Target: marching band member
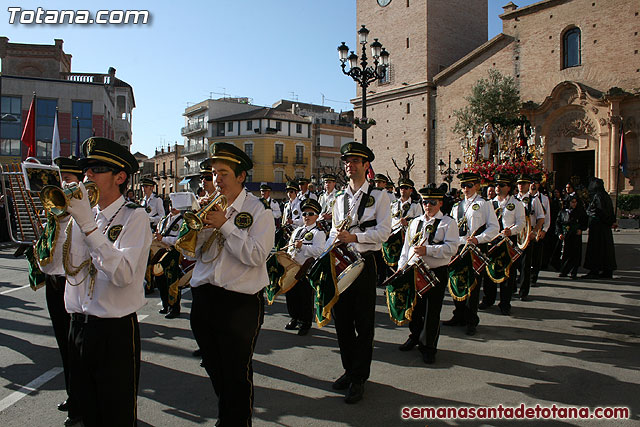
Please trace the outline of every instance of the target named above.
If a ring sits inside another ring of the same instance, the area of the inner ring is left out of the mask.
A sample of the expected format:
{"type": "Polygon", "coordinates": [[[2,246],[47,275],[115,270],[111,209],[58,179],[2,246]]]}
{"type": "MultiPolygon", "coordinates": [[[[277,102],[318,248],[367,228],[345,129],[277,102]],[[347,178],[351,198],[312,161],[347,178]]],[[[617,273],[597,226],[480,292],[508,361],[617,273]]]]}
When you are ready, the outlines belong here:
{"type": "Polygon", "coordinates": [[[549,197],[539,191],[540,189],[543,178],[541,173],[533,174],[529,192],[531,197],[539,200],[544,213],[544,223],[542,227],[534,237],[535,239],[530,243],[533,245],[532,254],[532,265],[531,280],[532,286],[537,286],[537,282],[542,263],[544,242],[545,237],[551,225],[551,213],[549,197]]]}
{"type": "Polygon", "coordinates": [[[215,193],[215,186],[213,180],[212,170],[210,164],[209,160],[204,160],[199,164],[200,172],[200,179],[202,187],[206,193],[199,201],[202,205],[207,203],[209,197],[215,193]]]}
{"type": "MultiPolygon", "coordinates": [[[[511,239],[514,244],[517,244],[517,236],[523,229],[525,225],[525,213],[524,206],[511,193],[514,177],[508,174],[497,174],[495,178],[496,181],[497,195],[492,201],[494,209],[498,215],[498,220],[501,234],[511,239]]],[[[512,264],[508,272],[508,280],[505,280],[500,283],[500,302],[498,305],[500,310],[503,315],[510,315],[511,309],[511,303],[512,289],[515,285],[516,275],[516,266],[512,264]]],[[[483,310],[492,306],[495,302],[497,290],[497,284],[487,276],[485,275],[483,282],[483,288],[484,294],[482,302],[479,305],[479,309],[483,310]]]]}
{"type": "MultiPolygon", "coordinates": [[[[304,226],[298,227],[292,234],[289,244],[288,252],[298,264],[304,265],[307,260],[319,257],[323,252],[326,240],[326,234],[318,228],[316,221],[321,210],[319,203],[312,199],[306,199],[301,205],[304,226]]],[[[300,280],[285,294],[287,307],[291,320],[284,328],[288,330],[299,329],[298,335],[306,335],[311,326],[313,311],[313,290],[306,277],[300,280]]]]}
{"type": "Polygon", "coordinates": [[[263,320],[264,312],[263,289],[269,282],[265,261],[274,243],[275,226],[272,213],[267,210],[257,197],[248,192],[243,186],[248,172],[253,166],[251,159],[240,149],[229,143],[219,142],[212,145],[211,165],[216,186],[227,201],[227,208],[222,211],[210,209],[202,222],[208,226],[197,234],[195,249],[196,264],[193,270],[191,282],[193,301],[191,316],[191,327],[200,349],[204,366],[211,380],[218,399],[218,422],[220,426],[251,425],[253,402],[253,378],[252,359],[257,337],[263,320]]]}
{"type": "Polygon", "coordinates": [[[144,290],[141,286],[145,270],[151,239],[148,215],[135,204],[127,203],[123,196],[129,179],[138,169],[138,162],[126,148],[107,138],[91,137],[82,144],[83,158],[78,161],[88,180],[93,181],[99,190],[98,203],[92,210],[84,184],[78,184],[84,197],[70,199],[67,211],[72,215],[63,249],[63,263],[67,277],[65,292],[65,306],[71,317],[69,337],[69,356],[71,387],[79,396],[83,425],[88,426],[136,426],[137,395],[140,366],[140,337],[136,311],[145,304],[144,290]]]}
{"type": "Polygon", "coordinates": [[[301,202],[298,197],[299,186],[294,182],[289,181],[286,185],[286,190],[289,200],[285,204],[283,211],[283,217],[282,226],[291,225],[298,227],[303,225],[303,220],[301,214],[301,207],[300,209],[301,202]]]}
{"type": "Polygon", "coordinates": [[[402,251],[398,266],[401,270],[406,264],[414,264],[416,260],[414,254],[422,258],[424,262],[435,274],[438,279],[438,283],[421,297],[417,296],[417,301],[409,324],[410,334],[406,342],[398,347],[402,351],[408,351],[418,345],[423,357],[423,361],[428,364],[434,363],[439,335],[440,312],[442,307],[447,280],[447,265],[455,254],[459,246],[457,227],[454,221],[451,217],[442,214],[440,210],[443,204],[444,192],[433,185],[419,190],[425,213],[412,221],[406,234],[402,251]]]}
{"type": "Polygon", "coordinates": [[[157,225],[165,215],[165,212],[162,199],[155,195],[154,191],[156,184],[154,180],[149,178],[142,178],[141,181],[143,188],[144,196],[141,204],[147,213],[152,231],[155,231],[157,225]]]}
{"type": "Polygon", "coordinates": [[[395,201],[397,198],[395,191],[394,183],[390,180],[389,180],[386,185],[386,188],[388,196],[391,202],[395,201]]]}
{"type": "Polygon", "coordinates": [[[422,215],[422,208],[419,203],[413,201],[411,195],[413,191],[414,185],[413,181],[407,178],[401,178],[399,181],[399,185],[401,197],[391,203],[392,229],[393,230],[400,226],[406,228],[412,219],[422,215]]]}
{"type": "MultiPolygon", "coordinates": [[[[481,177],[476,173],[464,172],[456,176],[460,181],[465,199],[454,205],[451,212],[452,216],[457,222],[459,231],[459,243],[462,248],[468,242],[475,245],[483,245],[479,248],[486,253],[486,249],[482,247],[498,235],[499,231],[499,225],[492,204],[481,197],[478,193],[481,177]]],[[[481,276],[479,276],[475,287],[471,291],[466,299],[454,301],[455,307],[452,318],[442,323],[446,326],[466,326],[466,335],[475,335],[479,319],[477,314],[481,276]]]]}
{"type": "MultiPolygon", "coordinates": [[[[180,267],[179,262],[175,262],[173,267],[169,267],[174,271],[169,271],[165,268],[161,276],[153,276],[152,280],[156,282],[156,286],[159,290],[162,303],[162,308],[158,313],[165,314],[165,318],[170,319],[176,318],[180,316],[181,307],[180,305],[182,292],[178,291],[177,299],[173,305],[169,305],[169,287],[174,280],[177,280],[180,267]]],[[[172,253],[166,256],[174,256],[179,255],[174,247],[178,237],[180,228],[182,226],[183,218],[181,212],[170,204],[169,208],[170,210],[169,215],[165,216],[160,222],[154,235],[154,239],[169,246],[168,250],[172,253]]]]}
{"type": "Polygon", "coordinates": [[[389,180],[387,176],[383,174],[375,174],[374,176],[374,180],[373,180],[376,187],[384,191],[387,187],[388,182],[389,184],[389,180]]]}
{"type": "Polygon", "coordinates": [[[264,204],[265,208],[270,209],[274,218],[276,222],[282,217],[282,213],[278,202],[270,197],[272,189],[269,185],[265,184],[261,184],[260,189],[260,195],[261,193],[260,201],[264,204]]]}
{"type": "Polygon", "coordinates": [[[317,201],[317,197],[316,194],[309,190],[309,179],[302,177],[297,179],[299,187],[300,187],[299,192],[297,196],[301,204],[304,201],[309,198],[313,199],[317,201]]]}
{"type": "MultiPolygon", "coordinates": [[[[71,316],[65,309],[64,294],[66,278],[62,257],[63,253],[62,242],[66,241],[66,228],[71,218],[69,215],[55,218],[50,214],[48,221],[58,222],[54,225],[48,223],[36,246],[36,251],[46,245],[54,226],[58,236],[58,242],[47,255],[45,259],[36,256],[41,269],[45,274],[45,287],[47,307],[52,323],[57,344],[61,355],[65,382],[65,387],[68,398],[58,405],[58,410],[69,413],[63,425],[70,426],[81,422],[79,406],[79,397],[70,387],[70,371],[68,349],[69,345],[68,340],[71,316]]],[[[62,157],[54,158],[54,163],[59,167],[63,184],[78,183],[85,177],[77,163],[77,158],[72,156],[68,158],[62,157]]]]}
{"type": "Polygon", "coordinates": [[[330,222],[332,221],[332,212],[337,192],[336,188],[336,176],[333,174],[325,174],[322,176],[324,188],[324,193],[320,196],[319,201],[321,207],[320,220],[330,222]]]}
{"type": "MultiPolygon", "coordinates": [[[[543,228],[545,219],[545,214],[539,198],[530,196],[529,190],[532,180],[529,175],[523,174],[517,178],[518,193],[516,197],[523,204],[525,211],[525,215],[529,216],[531,224],[533,228],[529,234],[528,238],[530,242],[529,243],[518,261],[518,266],[519,278],[516,284],[520,290],[519,295],[520,301],[527,301],[531,284],[531,270],[533,251],[531,243],[543,228]]],[[[516,289],[513,288],[514,294],[516,289]]]]}
{"type": "Polygon", "coordinates": [[[342,243],[351,245],[364,258],[365,268],[355,280],[340,296],[333,308],[333,314],[344,373],[332,384],[334,390],[346,390],[345,403],[355,403],[363,398],[364,390],[364,383],[369,377],[373,348],[376,290],[376,270],[374,258],[375,251],[379,251],[383,242],[390,236],[390,205],[388,197],[384,191],[374,190],[374,186],[366,180],[366,172],[375,156],[369,148],[360,143],[350,142],[341,146],[341,158],[344,162],[346,175],[349,180],[347,187],[338,194],[333,211],[333,224],[327,244],[332,245],[336,240],[342,243]],[[351,223],[347,230],[337,230],[349,215],[351,223]]]}

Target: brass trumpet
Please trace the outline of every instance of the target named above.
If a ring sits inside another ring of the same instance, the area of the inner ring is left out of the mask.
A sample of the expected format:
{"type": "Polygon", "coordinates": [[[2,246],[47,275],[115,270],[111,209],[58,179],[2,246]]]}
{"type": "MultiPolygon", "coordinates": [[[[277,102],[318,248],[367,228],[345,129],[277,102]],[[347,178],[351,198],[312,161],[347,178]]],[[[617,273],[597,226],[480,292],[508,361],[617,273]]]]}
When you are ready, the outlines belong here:
{"type": "Polygon", "coordinates": [[[209,211],[212,209],[222,211],[227,208],[227,198],[222,194],[216,192],[209,202],[203,207],[195,213],[190,211],[184,213],[183,218],[189,228],[196,231],[201,231],[204,227],[204,219],[209,211]]]}
{"type": "MultiPolygon", "coordinates": [[[[80,200],[83,196],[79,186],[74,186],[62,189],[56,186],[47,185],[40,191],[40,199],[45,209],[54,215],[59,217],[65,215],[70,201],[73,198],[80,200]]],[[[99,191],[97,186],[94,182],[88,181],[84,183],[87,190],[91,208],[97,204],[99,196],[99,191]]]]}

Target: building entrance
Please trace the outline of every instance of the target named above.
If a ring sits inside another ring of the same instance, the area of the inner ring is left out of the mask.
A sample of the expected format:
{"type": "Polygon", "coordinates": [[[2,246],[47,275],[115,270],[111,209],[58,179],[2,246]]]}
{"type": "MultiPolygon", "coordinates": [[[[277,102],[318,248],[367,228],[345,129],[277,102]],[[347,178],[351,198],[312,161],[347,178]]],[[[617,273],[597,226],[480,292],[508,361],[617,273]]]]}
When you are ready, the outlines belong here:
{"type": "Polygon", "coordinates": [[[589,177],[595,176],[595,150],[589,150],[587,151],[556,153],[553,154],[553,169],[555,172],[555,188],[562,189],[571,178],[571,177],[576,176],[580,178],[579,183],[587,187],[589,177]]]}

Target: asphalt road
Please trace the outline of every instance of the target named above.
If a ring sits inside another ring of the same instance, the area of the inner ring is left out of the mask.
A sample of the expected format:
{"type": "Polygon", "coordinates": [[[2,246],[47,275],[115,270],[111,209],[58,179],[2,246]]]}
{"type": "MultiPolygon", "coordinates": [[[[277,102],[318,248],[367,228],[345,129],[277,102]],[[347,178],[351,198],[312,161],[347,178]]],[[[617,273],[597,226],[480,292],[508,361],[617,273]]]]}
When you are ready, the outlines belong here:
{"type": "MultiPolygon", "coordinates": [[[[467,337],[462,328],[442,327],[436,364],[424,365],[418,351],[400,352],[396,347],[408,337],[407,327],[396,327],[389,318],[382,290],[378,291],[375,344],[371,379],[366,383],[364,400],[355,405],[345,405],[342,394],[331,391],[331,384],[342,372],[333,323],[302,337],[283,329],[288,320],[283,296],[269,307],[254,355],[255,404],[254,426],[353,426],[430,425],[514,425],[514,420],[436,420],[402,421],[402,407],[430,407],[531,406],[627,407],[631,411],[629,420],[548,420],[543,425],[640,425],[640,234],[636,229],[614,234],[619,268],[611,281],[589,281],[558,279],[556,273],[542,272],[538,288],[532,288],[530,302],[513,302],[512,317],[501,316],[496,308],[481,313],[477,336],[467,337]]],[[[65,416],[55,408],[65,397],[60,358],[46,308],[44,289],[34,292],[27,287],[27,261],[13,258],[11,249],[0,250],[0,426],[61,426],[65,416]]],[[[158,314],[159,295],[155,292],[141,311],[142,361],[138,414],[140,426],[180,426],[215,425],[218,404],[209,380],[191,353],[196,347],[189,325],[190,293],[184,293],[182,318],[169,320],[158,314]]],[[[447,294],[441,319],[449,319],[453,305],[447,294]]],[[[534,420],[528,424],[538,425],[542,422],[534,420]]]]}

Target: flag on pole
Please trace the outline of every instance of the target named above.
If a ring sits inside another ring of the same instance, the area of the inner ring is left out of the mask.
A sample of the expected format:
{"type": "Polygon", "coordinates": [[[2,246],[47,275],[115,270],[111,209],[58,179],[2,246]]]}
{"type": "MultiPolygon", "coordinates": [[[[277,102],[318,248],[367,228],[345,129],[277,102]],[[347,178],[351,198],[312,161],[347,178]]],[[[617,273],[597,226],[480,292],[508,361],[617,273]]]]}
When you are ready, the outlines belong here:
{"type": "Polygon", "coordinates": [[[627,168],[628,164],[628,160],[627,151],[624,139],[624,131],[623,124],[621,121],[620,130],[620,147],[619,166],[624,176],[628,178],[628,170],[627,168]]]}
{"type": "Polygon", "coordinates": [[[52,160],[60,156],[60,142],[58,122],[58,110],[56,107],[56,112],[55,114],[53,131],[52,142],[52,150],[51,152],[52,160]]]}
{"type": "Polygon", "coordinates": [[[27,157],[36,157],[36,125],[35,121],[36,107],[36,97],[35,93],[34,93],[25,124],[22,134],[21,139],[22,143],[27,146],[27,157]]]}

